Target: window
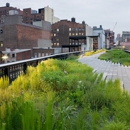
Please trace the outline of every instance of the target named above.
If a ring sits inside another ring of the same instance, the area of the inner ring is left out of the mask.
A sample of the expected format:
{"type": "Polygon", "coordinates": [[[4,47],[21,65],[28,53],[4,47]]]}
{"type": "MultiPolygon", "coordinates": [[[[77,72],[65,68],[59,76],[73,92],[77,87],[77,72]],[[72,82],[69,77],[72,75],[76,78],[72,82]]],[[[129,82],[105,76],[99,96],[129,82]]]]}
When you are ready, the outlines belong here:
{"type": "Polygon", "coordinates": [[[57,29],[57,32],[59,32],[59,29],[57,29]]]}
{"type": "Polygon", "coordinates": [[[34,57],[37,58],[37,53],[36,54],[35,52],[34,57]]]}
{"type": "Polygon", "coordinates": [[[44,53],[42,53],[42,56],[44,56],[44,53]]]}
{"type": "Polygon", "coordinates": [[[71,36],[71,33],[69,33],[69,36],[71,36]]]}
{"type": "Polygon", "coordinates": [[[3,47],[3,41],[0,41],[0,47],[3,47]]]}
{"type": "Polygon", "coordinates": [[[57,43],[57,46],[59,46],[59,43],[57,43]]]}
{"type": "Polygon", "coordinates": [[[56,45],[56,43],[53,44],[56,45]]]}
{"type": "Polygon", "coordinates": [[[78,35],[78,33],[75,34],[78,35]]]}
{"type": "Polygon", "coordinates": [[[55,32],[54,35],[55,36],[56,36],[55,32]]]}
{"type": "Polygon", "coordinates": [[[3,32],[2,28],[1,30],[0,28],[0,34],[4,33],[3,32]]]}
{"type": "Polygon", "coordinates": [[[3,43],[2,42],[0,46],[3,47],[3,43]]]}
{"type": "Polygon", "coordinates": [[[53,43],[51,43],[51,46],[53,46],[53,43]]]}
{"type": "Polygon", "coordinates": [[[56,40],[59,41],[58,37],[56,40]]]}
{"type": "Polygon", "coordinates": [[[41,53],[38,53],[38,57],[41,57],[41,53]]]}
{"type": "Polygon", "coordinates": [[[69,28],[69,31],[71,31],[71,28],[69,28]]]}
{"type": "Polygon", "coordinates": [[[71,43],[70,44],[71,46],[71,43]]]}
{"type": "Polygon", "coordinates": [[[16,57],[15,56],[15,54],[12,54],[12,58],[16,57]]]}

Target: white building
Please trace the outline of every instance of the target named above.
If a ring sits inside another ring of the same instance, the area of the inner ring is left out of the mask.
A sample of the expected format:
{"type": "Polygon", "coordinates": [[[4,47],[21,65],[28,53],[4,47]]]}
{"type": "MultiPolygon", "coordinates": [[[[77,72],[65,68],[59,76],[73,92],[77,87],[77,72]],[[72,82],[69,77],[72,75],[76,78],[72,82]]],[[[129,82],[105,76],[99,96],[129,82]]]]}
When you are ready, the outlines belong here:
{"type": "Polygon", "coordinates": [[[93,38],[92,37],[93,33],[93,29],[89,26],[86,24],[86,31],[85,29],[86,35],[86,44],[87,46],[86,51],[94,50],[93,49],[93,38]]]}
{"type": "Polygon", "coordinates": [[[44,20],[50,22],[52,24],[56,22],[60,21],[60,19],[54,16],[54,10],[48,6],[44,8],[44,20]]]}
{"type": "Polygon", "coordinates": [[[95,25],[93,28],[93,36],[97,36],[98,38],[98,49],[106,48],[105,47],[105,33],[101,25],[100,26],[98,29],[95,25]]]}

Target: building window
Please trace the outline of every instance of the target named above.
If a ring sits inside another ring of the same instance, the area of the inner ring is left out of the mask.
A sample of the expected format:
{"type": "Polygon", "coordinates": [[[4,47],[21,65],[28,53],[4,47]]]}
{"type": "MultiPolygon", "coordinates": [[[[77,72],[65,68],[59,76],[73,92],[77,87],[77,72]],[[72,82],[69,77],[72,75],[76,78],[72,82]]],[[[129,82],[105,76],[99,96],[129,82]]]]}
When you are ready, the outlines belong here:
{"type": "Polygon", "coordinates": [[[78,34],[81,35],[81,33],[78,34]]]}
{"type": "Polygon", "coordinates": [[[74,35],[74,34],[75,33],[71,34],[74,35]]]}
{"type": "Polygon", "coordinates": [[[3,47],[3,41],[0,41],[0,47],[3,47]]]}
{"type": "Polygon", "coordinates": [[[70,44],[71,46],[71,43],[70,44]]]}
{"type": "Polygon", "coordinates": [[[16,57],[15,56],[15,54],[12,54],[12,58],[16,57]]]}
{"type": "Polygon", "coordinates": [[[54,35],[55,36],[56,36],[55,32],[54,35]]]}
{"type": "Polygon", "coordinates": [[[41,53],[38,53],[38,57],[41,57],[41,53]]]}
{"type": "Polygon", "coordinates": [[[44,56],[44,53],[42,53],[42,56],[44,56]]]}
{"type": "Polygon", "coordinates": [[[78,33],[75,34],[78,35],[78,33]]]}
{"type": "Polygon", "coordinates": [[[59,32],[59,29],[57,29],[57,32],[59,32]]]}
{"type": "Polygon", "coordinates": [[[69,28],[69,31],[71,31],[71,28],[69,28]]]}
{"type": "Polygon", "coordinates": [[[59,43],[57,43],[57,46],[59,46],[59,43]]]}
{"type": "Polygon", "coordinates": [[[71,33],[69,33],[69,36],[71,36],[71,33]]]}
{"type": "Polygon", "coordinates": [[[84,33],[81,34],[84,35],[84,33]]]}
{"type": "Polygon", "coordinates": [[[0,34],[4,33],[3,32],[2,28],[1,30],[0,28],[0,34]]]}
{"type": "Polygon", "coordinates": [[[56,40],[59,41],[58,37],[56,40]]]}
{"type": "Polygon", "coordinates": [[[56,43],[53,44],[56,45],[56,43]]]}
{"type": "Polygon", "coordinates": [[[34,57],[37,58],[37,53],[36,54],[35,52],[34,57]]]}
{"type": "Polygon", "coordinates": [[[53,46],[53,43],[51,43],[51,46],[53,46]]]}

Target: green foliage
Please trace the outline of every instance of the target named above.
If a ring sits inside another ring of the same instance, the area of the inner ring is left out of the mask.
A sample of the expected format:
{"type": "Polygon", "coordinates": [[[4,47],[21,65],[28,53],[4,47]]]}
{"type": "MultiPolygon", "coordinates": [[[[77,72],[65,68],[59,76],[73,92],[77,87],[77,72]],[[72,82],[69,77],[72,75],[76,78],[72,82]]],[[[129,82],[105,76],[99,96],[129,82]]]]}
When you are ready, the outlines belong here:
{"type": "Polygon", "coordinates": [[[125,91],[121,90],[119,80],[105,82],[107,81],[102,80],[102,74],[93,73],[93,69],[87,66],[80,63],[73,58],[62,61],[63,60],[55,60],[51,59],[41,62],[36,68],[32,67],[28,67],[26,75],[21,75],[7,88],[8,79],[1,79],[0,84],[6,83],[6,85],[0,88],[0,130],[50,130],[100,130],[124,130],[130,130],[130,104],[129,106],[130,99],[130,95],[125,91]]]}
{"type": "Polygon", "coordinates": [[[129,66],[130,64],[130,55],[122,50],[120,49],[111,49],[113,50],[105,51],[107,52],[103,54],[98,57],[99,59],[104,60],[110,60],[114,63],[121,63],[121,64],[129,66]]]}

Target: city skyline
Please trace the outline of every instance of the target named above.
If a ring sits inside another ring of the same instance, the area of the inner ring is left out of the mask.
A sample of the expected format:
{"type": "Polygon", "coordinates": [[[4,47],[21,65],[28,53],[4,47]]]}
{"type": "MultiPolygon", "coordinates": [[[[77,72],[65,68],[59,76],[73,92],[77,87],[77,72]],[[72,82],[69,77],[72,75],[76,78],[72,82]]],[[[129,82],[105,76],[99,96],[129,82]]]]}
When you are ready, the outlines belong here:
{"type": "Polygon", "coordinates": [[[59,18],[62,19],[66,19],[71,20],[72,17],[75,17],[77,23],[82,23],[80,22],[85,21],[85,23],[92,27],[95,26],[99,27],[101,24],[103,27],[103,29],[110,29],[110,30],[115,32],[115,37],[118,33],[122,34],[122,31],[129,31],[130,29],[130,20],[127,19],[130,11],[129,8],[130,1],[116,0],[97,0],[99,1],[93,0],[89,1],[83,0],[76,0],[78,1],[71,0],[73,1],[63,0],[62,1],[58,0],[56,2],[52,0],[48,1],[47,0],[41,1],[42,0],[37,1],[35,0],[31,1],[27,1],[23,0],[22,2],[13,0],[9,0],[5,2],[3,0],[1,3],[1,7],[6,5],[6,3],[10,3],[10,6],[18,8],[22,10],[25,8],[30,8],[34,10],[38,10],[39,8],[43,8],[47,6],[48,6],[54,10],[54,15],[59,18]],[[114,27],[116,22],[117,22],[115,29],[114,27]]]}

